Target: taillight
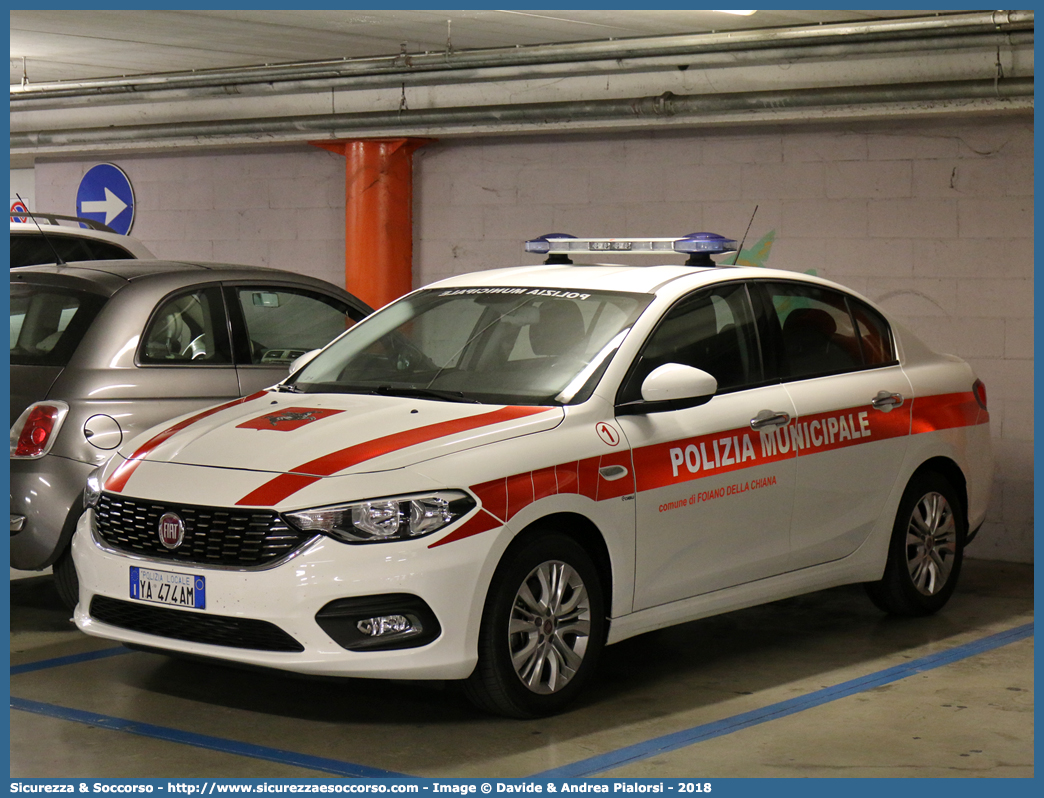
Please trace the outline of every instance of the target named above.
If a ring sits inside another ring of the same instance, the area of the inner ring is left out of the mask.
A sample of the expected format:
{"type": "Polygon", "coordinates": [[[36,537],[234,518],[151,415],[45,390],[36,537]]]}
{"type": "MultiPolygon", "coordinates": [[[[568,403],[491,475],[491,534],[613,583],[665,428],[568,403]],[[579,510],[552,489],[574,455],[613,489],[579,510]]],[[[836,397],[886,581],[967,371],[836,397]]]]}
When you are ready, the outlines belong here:
{"type": "Polygon", "coordinates": [[[50,451],[69,409],[66,403],[58,401],[35,403],[26,408],[12,427],[10,434],[10,457],[32,459],[42,457],[50,451]]]}
{"type": "Polygon", "coordinates": [[[977,379],[973,385],[973,392],[977,402],[983,410],[987,410],[987,397],[985,385],[982,381],[977,379]]]}

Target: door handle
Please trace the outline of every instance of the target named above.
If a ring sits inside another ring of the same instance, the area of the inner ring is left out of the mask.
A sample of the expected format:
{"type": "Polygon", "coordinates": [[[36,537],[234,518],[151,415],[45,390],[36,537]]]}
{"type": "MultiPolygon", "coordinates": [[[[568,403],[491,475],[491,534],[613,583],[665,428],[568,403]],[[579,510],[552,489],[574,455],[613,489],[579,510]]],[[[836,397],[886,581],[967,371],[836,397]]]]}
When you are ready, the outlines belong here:
{"type": "Polygon", "coordinates": [[[883,412],[889,412],[894,408],[899,407],[903,404],[904,398],[901,394],[881,390],[871,401],[872,407],[883,412]]]}
{"type": "Polygon", "coordinates": [[[753,430],[760,430],[767,427],[774,426],[782,427],[788,424],[790,420],[789,414],[785,412],[779,412],[766,409],[759,412],[755,418],[751,419],[750,426],[753,430]]]}

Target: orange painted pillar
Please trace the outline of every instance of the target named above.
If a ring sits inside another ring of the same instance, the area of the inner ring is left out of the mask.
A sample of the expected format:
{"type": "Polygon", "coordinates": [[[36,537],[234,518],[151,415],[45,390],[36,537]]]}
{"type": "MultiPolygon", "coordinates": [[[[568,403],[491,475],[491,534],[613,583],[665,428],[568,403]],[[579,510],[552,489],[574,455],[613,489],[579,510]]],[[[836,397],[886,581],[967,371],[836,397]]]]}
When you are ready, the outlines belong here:
{"type": "Polygon", "coordinates": [[[412,290],[412,154],[431,139],[388,139],[311,142],[318,146],[346,157],[345,218],[345,288],[377,309],[412,290]]]}

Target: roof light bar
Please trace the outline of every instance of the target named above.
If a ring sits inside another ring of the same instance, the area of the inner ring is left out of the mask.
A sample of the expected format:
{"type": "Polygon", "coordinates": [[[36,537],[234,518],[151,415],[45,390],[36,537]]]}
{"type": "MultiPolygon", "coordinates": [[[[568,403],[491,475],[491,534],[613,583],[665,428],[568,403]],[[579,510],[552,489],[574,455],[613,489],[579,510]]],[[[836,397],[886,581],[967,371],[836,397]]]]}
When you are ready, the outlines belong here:
{"type": "Polygon", "coordinates": [[[575,253],[588,254],[600,254],[610,252],[644,253],[675,252],[691,255],[687,265],[715,266],[708,256],[737,250],[737,242],[715,233],[701,232],[678,237],[662,238],[584,238],[558,233],[548,234],[525,242],[525,252],[558,256],[575,253]]]}

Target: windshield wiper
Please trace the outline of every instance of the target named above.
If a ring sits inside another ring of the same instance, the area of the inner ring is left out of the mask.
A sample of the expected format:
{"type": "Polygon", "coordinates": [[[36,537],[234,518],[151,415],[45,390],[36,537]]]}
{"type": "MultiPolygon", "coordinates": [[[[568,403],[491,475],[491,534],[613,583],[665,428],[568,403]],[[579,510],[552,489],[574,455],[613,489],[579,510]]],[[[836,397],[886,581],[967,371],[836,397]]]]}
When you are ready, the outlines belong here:
{"type": "Polygon", "coordinates": [[[461,391],[449,391],[436,389],[415,387],[398,387],[387,385],[381,385],[372,390],[373,394],[380,395],[410,397],[429,398],[444,401],[471,403],[482,403],[477,399],[466,397],[461,391]]]}
{"type": "Polygon", "coordinates": [[[304,392],[294,383],[286,384],[280,383],[275,386],[274,390],[277,392],[283,392],[300,393],[304,392]]]}
{"type": "Polygon", "coordinates": [[[459,391],[451,391],[427,388],[422,387],[381,385],[374,387],[355,385],[342,385],[335,383],[314,383],[303,389],[296,384],[281,384],[276,386],[276,390],[297,393],[327,393],[360,394],[424,398],[444,401],[481,404],[481,400],[468,397],[459,391]]]}

